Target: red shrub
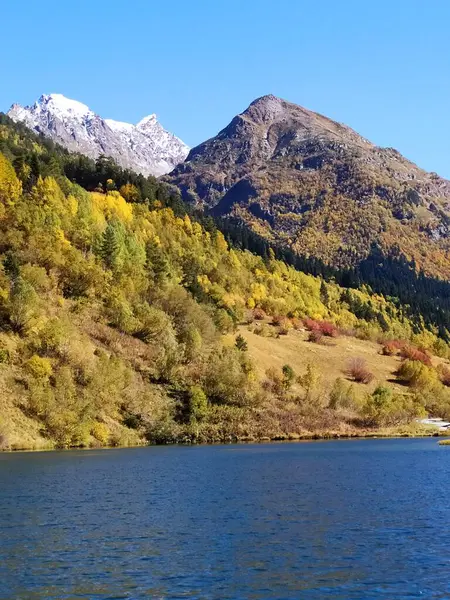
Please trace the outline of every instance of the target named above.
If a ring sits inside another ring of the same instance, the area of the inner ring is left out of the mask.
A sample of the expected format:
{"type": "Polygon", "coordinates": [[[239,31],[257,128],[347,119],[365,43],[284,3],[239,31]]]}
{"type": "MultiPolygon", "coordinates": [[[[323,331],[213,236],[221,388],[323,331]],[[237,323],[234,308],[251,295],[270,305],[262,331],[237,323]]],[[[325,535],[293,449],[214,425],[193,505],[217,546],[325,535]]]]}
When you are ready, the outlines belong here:
{"type": "Polygon", "coordinates": [[[354,381],[366,384],[370,383],[374,377],[367,367],[365,360],[361,358],[355,358],[350,361],[346,372],[348,376],[353,377],[354,381]]]}
{"type": "Polygon", "coordinates": [[[337,327],[333,324],[329,322],[325,321],[321,321],[320,323],[319,321],[319,329],[322,333],[324,336],[331,337],[337,337],[338,335],[338,331],[337,327]]]}
{"type": "Polygon", "coordinates": [[[305,327],[308,331],[316,331],[320,330],[319,322],[313,319],[309,318],[304,318],[303,323],[305,327]]]}
{"type": "Polygon", "coordinates": [[[406,345],[401,349],[400,354],[404,359],[408,359],[414,361],[418,361],[428,366],[432,366],[431,360],[428,354],[422,350],[410,345],[406,345]]]}
{"type": "Polygon", "coordinates": [[[324,336],[331,337],[337,337],[338,333],[337,327],[333,324],[327,321],[319,321],[309,318],[305,318],[303,322],[306,329],[310,331],[320,331],[324,336]]]}

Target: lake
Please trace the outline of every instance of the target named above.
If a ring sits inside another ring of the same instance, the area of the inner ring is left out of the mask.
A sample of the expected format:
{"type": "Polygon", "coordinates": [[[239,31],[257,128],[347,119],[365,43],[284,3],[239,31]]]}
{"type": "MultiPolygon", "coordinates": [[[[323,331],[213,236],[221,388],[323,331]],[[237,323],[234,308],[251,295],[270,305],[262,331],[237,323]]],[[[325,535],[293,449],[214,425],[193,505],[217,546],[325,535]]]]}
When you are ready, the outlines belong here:
{"type": "Polygon", "coordinates": [[[183,447],[155,447],[130,449],[0,454],[0,600],[75,599],[279,599],[429,599],[450,597],[450,448],[441,447],[432,439],[330,441],[305,443],[183,447]]]}

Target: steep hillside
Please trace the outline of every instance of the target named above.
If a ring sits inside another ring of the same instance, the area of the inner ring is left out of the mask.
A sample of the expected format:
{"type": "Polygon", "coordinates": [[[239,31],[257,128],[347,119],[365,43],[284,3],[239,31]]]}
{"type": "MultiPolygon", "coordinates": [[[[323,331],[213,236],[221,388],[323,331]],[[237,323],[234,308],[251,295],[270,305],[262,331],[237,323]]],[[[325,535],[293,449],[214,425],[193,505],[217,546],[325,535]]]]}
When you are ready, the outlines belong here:
{"type": "Polygon", "coordinates": [[[42,134],[72,151],[78,152],[95,159],[102,155],[113,158],[119,165],[145,175],[161,175],[170,171],[187,156],[188,148],[183,142],[163,128],[153,113],[135,125],[103,118],[93,112],[85,105],[77,101],[69,99],[60,94],[42,95],[33,105],[24,107],[14,104],[7,113],[13,121],[22,122],[33,131],[42,134]]]}
{"type": "Polygon", "coordinates": [[[5,120],[0,125],[0,158],[0,444],[2,448],[87,446],[182,441],[219,441],[365,432],[381,427],[404,425],[427,411],[444,417],[450,413],[449,371],[436,369],[428,354],[449,355],[449,346],[423,323],[411,323],[402,306],[363,290],[348,290],[300,272],[275,259],[272,251],[265,258],[229,246],[222,234],[209,224],[207,229],[186,214],[176,196],[164,184],[128,173],[107,160],[92,161],[68,154],[5,120]],[[308,344],[332,348],[337,335],[379,342],[379,352],[400,357],[397,389],[382,379],[374,390],[370,365],[356,363],[333,382],[325,372],[323,387],[315,365],[308,365],[307,352],[302,372],[295,372],[289,364],[267,370],[252,359],[246,339],[237,333],[244,323],[260,338],[295,339],[294,330],[309,329],[308,344]]]}
{"type": "Polygon", "coordinates": [[[192,149],[185,162],[177,167],[167,179],[180,188],[185,199],[209,210],[216,215],[232,217],[268,240],[301,256],[315,258],[340,269],[357,266],[370,256],[375,246],[386,255],[402,255],[418,269],[433,277],[450,278],[450,262],[448,258],[450,214],[450,183],[433,173],[427,173],[403,157],[394,149],[377,147],[347,127],[301,107],[272,96],[265,96],[255,101],[215,137],[192,149]]]}

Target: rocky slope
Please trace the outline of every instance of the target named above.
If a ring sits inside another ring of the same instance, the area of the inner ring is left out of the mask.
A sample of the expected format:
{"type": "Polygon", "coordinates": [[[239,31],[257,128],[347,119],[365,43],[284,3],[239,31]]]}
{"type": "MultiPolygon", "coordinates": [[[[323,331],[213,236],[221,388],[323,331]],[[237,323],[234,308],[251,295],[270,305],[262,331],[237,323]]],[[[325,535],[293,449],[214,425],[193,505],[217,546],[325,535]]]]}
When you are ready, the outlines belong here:
{"type": "Polygon", "coordinates": [[[31,106],[23,107],[15,103],[7,113],[13,120],[25,123],[29,128],[50,138],[72,151],[79,152],[95,159],[102,154],[114,158],[120,166],[148,175],[161,175],[169,172],[186,157],[189,149],[183,142],[163,128],[154,114],[147,116],[136,125],[102,118],[89,109],[86,105],[58,94],[44,95],[31,106]]]}
{"type": "Polygon", "coordinates": [[[272,242],[290,248],[300,255],[317,257],[326,263],[339,267],[355,266],[369,254],[374,243],[388,253],[395,249],[428,273],[446,278],[450,277],[450,262],[447,258],[450,228],[450,182],[432,173],[425,172],[393,149],[377,147],[348,127],[282,99],[269,95],[256,100],[216,136],[192,149],[185,162],[179,165],[167,179],[181,188],[184,198],[219,215],[232,216],[272,242]]]}

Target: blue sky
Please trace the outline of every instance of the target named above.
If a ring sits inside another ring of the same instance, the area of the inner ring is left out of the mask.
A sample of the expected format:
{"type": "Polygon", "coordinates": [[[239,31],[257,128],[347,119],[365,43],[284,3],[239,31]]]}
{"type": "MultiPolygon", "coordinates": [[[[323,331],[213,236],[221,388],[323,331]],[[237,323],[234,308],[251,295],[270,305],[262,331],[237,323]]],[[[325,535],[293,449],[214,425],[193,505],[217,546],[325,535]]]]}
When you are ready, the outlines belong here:
{"type": "Polygon", "coordinates": [[[0,93],[0,110],[7,110],[12,102],[30,104],[43,93],[58,92],[83,102],[105,117],[134,122],[155,111],[163,125],[192,146],[215,134],[254,99],[269,92],[346,123],[379,145],[393,146],[421,166],[450,178],[450,43],[450,2],[446,0],[324,0],[320,1],[286,0],[146,0],[79,0],[75,2],[23,0],[2,5],[2,40],[3,54],[0,93]]]}

